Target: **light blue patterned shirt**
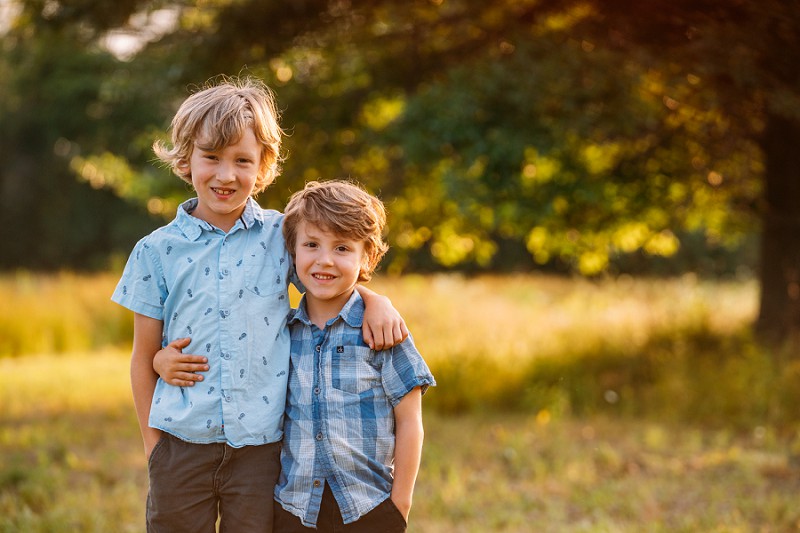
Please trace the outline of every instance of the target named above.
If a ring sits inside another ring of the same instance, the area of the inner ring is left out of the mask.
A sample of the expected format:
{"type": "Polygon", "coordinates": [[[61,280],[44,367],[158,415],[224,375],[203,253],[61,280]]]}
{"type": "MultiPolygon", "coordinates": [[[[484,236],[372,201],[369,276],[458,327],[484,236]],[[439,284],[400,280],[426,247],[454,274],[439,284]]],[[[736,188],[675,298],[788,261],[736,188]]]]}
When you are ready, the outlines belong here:
{"type": "Polygon", "coordinates": [[[329,484],[346,524],[355,521],[391,496],[395,442],[394,408],[409,391],[418,386],[424,391],[436,382],[410,337],[396,347],[376,352],[364,343],[361,331],[365,304],[356,290],[340,313],[321,330],[311,322],[305,310],[305,299],[290,316],[291,352],[289,387],[281,461],[281,472],[274,498],[288,511],[299,517],[305,526],[315,527],[325,484],[329,484]]]}
{"type": "Polygon", "coordinates": [[[197,198],[180,205],[175,220],[138,241],[130,256],[112,300],[137,313],[163,321],[163,346],[178,338],[191,337],[192,343],[183,352],[207,356],[210,369],[204,375],[204,380],[186,388],[168,385],[159,378],[153,396],[149,425],[187,441],[197,443],[227,443],[235,447],[275,442],[281,440],[289,361],[289,337],[286,322],[289,309],[288,287],[291,261],[285,246],[281,228],[283,215],[276,211],[262,209],[253,199],[249,199],[244,212],[228,234],[190,214],[197,205],[197,198]]]}

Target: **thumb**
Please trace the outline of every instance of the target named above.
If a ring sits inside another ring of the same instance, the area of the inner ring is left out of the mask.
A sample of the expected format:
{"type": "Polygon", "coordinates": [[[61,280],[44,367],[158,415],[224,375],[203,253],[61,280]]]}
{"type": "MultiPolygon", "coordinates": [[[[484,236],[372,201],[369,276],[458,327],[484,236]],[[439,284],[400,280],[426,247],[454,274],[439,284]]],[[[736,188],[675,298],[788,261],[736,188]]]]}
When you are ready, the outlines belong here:
{"type": "Polygon", "coordinates": [[[191,338],[189,337],[182,338],[176,339],[170,342],[168,346],[178,351],[181,351],[188,346],[191,342],[191,338]]]}

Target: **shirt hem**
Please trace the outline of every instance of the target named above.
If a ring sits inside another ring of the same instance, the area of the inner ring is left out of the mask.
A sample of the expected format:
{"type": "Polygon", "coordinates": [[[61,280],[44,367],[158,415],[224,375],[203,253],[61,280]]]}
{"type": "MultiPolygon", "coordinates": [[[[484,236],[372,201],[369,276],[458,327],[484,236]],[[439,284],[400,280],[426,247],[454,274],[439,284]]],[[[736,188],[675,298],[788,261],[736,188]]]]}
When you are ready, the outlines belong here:
{"type": "Polygon", "coordinates": [[[282,432],[277,438],[265,440],[259,439],[248,439],[238,442],[232,441],[226,438],[216,439],[192,438],[175,431],[171,429],[155,425],[150,425],[151,428],[159,430],[183,441],[194,444],[226,444],[233,448],[241,448],[247,446],[252,446],[272,444],[281,442],[283,436],[282,432]]]}

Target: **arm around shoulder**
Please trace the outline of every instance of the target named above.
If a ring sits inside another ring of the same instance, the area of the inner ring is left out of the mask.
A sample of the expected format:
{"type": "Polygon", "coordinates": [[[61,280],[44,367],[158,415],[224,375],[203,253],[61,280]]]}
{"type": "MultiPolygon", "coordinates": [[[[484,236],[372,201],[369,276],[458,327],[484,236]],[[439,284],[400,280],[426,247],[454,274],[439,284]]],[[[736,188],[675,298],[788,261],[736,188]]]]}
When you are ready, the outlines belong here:
{"type": "Polygon", "coordinates": [[[375,350],[387,349],[400,343],[408,337],[409,331],[401,315],[394,307],[388,297],[378,294],[360,284],[355,287],[364,301],[365,308],[363,330],[363,335],[365,343],[375,350]]]}

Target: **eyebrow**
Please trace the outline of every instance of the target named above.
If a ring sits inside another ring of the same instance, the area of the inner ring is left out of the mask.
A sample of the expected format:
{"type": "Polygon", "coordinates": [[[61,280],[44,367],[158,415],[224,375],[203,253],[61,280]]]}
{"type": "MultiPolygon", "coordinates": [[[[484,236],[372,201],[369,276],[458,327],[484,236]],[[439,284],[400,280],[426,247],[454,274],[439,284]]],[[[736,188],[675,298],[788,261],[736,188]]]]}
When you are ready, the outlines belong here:
{"type": "Polygon", "coordinates": [[[341,234],[333,231],[324,231],[316,226],[309,230],[307,221],[305,231],[305,236],[309,238],[315,238],[319,239],[321,234],[332,235],[335,242],[358,242],[358,239],[355,239],[345,234],[341,234]]]}

